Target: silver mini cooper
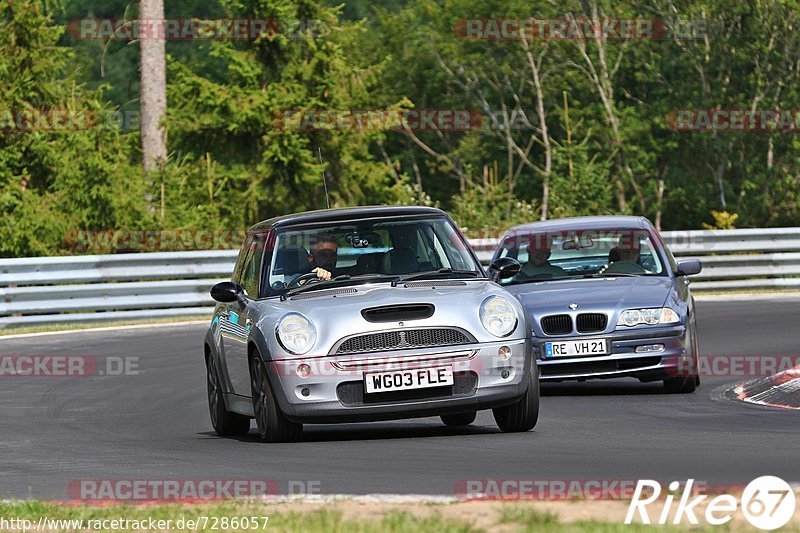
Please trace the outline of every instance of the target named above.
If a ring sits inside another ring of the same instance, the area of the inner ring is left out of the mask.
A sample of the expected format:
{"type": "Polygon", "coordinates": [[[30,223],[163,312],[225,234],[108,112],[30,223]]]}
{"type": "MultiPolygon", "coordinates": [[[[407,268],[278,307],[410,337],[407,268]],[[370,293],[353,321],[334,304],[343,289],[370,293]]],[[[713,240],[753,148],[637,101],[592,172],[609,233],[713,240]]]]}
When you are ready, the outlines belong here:
{"type": "Polygon", "coordinates": [[[506,257],[493,264],[488,277],[453,221],[439,209],[415,207],[361,207],[318,211],[280,217],[257,224],[248,231],[230,282],[217,283],[210,292],[218,303],[205,340],[208,398],[212,424],[218,435],[246,435],[254,417],[261,439],[272,442],[300,440],[304,423],[355,422],[437,416],[449,427],[473,423],[477,410],[492,409],[497,425],[506,432],[528,431],[536,425],[539,408],[538,370],[531,348],[531,329],[523,307],[496,282],[517,274],[520,264],[506,257]]]}

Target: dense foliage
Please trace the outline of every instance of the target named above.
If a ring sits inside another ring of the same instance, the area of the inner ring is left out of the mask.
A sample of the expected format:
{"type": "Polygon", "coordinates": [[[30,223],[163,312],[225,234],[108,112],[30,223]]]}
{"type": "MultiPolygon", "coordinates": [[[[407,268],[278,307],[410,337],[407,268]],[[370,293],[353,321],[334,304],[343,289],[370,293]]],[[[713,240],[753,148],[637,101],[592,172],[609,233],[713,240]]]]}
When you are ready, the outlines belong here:
{"type": "Polygon", "coordinates": [[[289,33],[266,34],[255,40],[168,41],[168,161],[158,173],[147,175],[141,170],[141,151],[135,123],[125,119],[138,111],[138,41],[80,38],[68,31],[79,18],[136,18],[136,1],[12,0],[0,3],[0,120],[0,256],[18,256],[92,251],[92,246],[74,249],[75,231],[240,230],[257,221],[282,213],[326,207],[321,175],[324,169],[332,206],[387,203],[437,205],[448,210],[471,235],[496,234],[510,224],[547,217],[618,213],[647,215],[664,229],[797,225],[800,187],[800,139],[794,131],[676,131],[672,126],[678,110],[800,110],[800,0],[691,0],[677,4],[666,0],[572,0],[532,3],[526,0],[395,0],[386,2],[297,0],[174,0],[166,3],[166,18],[227,18],[314,22],[289,33]],[[699,30],[653,39],[464,39],[465,19],[637,19],[703,22],[699,30]],[[466,111],[481,118],[469,128],[405,129],[389,119],[381,128],[294,128],[287,117],[376,110],[385,118],[410,110],[439,112],[466,111]],[[58,116],[79,117],[77,127],[55,123],[58,116]]]}

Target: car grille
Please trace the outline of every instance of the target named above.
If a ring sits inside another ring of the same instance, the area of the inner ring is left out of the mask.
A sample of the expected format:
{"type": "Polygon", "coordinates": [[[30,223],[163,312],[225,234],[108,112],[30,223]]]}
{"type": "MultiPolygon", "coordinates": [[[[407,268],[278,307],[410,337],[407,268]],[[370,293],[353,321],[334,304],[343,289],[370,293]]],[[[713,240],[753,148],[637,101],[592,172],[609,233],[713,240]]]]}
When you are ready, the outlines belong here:
{"type": "Polygon", "coordinates": [[[580,333],[591,333],[603,331],[606,327],[607,323],[607,315],[602,313],[583,313],[577,315],[576,323],[577,325],[577,331],[580,333]]]}
{"type": "Polygon", "coordinates": [[[572,332],[572,320],[570,315],[563,314],[561,315],[552,315],[543,317],[540,322],[543,332],[548,335],[564,335],[572,332]]]}
{"type": "Polygon", "coordinates": [[[349,354],[375,352],[391,350],[421,348],[469,344],[477,342],[474,338],[464,331],[456,328],[426,328],[383,332],[359,335],[345,339],[338,346],[335,351],[336,354],[349,354]]]}
{"type": "Polygon", "coordinates": [[[635,358],[615,360],[599,360],[587,362],[560,362],[553,364],[543,364],[539,365],[541,378],[545,378],[555,376],[586,375],[606,373],[626,371],[630,371],[655,366],[661,363],[662,357],[643,357],[641,358],[635,358]]]}

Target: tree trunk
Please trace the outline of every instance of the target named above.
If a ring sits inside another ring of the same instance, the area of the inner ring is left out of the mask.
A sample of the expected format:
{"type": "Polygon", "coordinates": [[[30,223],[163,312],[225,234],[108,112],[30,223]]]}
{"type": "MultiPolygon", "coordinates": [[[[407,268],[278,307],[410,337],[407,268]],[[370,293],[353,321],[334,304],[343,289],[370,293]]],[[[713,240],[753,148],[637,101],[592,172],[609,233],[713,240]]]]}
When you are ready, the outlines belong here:
{"type": "Polygon", "coordinates": [[[657,186],[656,201],[657,209],[655,217],[655,227],[657,231],[661,232],[661,227],[663,207],[662,205],[665,188],[665,183],[666,165],[659,169],[657,186]]]}
{"type": "Polygon", "coordinates": [[[141,121],[141,135],[144,167],[146,171],[156,170],[167,158],[166,130],[162,123],[166,110],[166,88],[165,43],[163,36],[164,4],[162,0],[140,0],[139,9],[139,19],[151,25],[150,31],[146,32],[140,42],[141,85],[140,90],[141,121]]]}

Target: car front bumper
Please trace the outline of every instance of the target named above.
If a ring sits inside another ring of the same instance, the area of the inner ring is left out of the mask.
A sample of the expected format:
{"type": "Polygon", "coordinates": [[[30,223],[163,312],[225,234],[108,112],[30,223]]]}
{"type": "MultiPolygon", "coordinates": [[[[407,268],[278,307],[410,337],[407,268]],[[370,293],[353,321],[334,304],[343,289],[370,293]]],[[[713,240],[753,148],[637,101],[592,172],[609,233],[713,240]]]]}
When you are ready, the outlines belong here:
{"type": "Polygon", "coordinates": [[[434,416],[487,409],[510,404],[524,394],[528,387],[527,371],[532,361],[530,339],[519,339],[441,348],[352,355],[305,358],[301,357],[270,362],[267,367],[279,406],[287,418],[302,423],[326,423],[372,421],[434,416]],[[379,372],[402,370],[416,370],[452,366],[454,385],[379,393],[365,393],[365,374],[379,372]],[[497,354],[503,345],[511,349],[511,356],[503,361],[497,354]],[[310,371],[306,377],[301,377],[297,368],[303,364],[308,365],[310,371]]]}
{"type": "Polygon", "coordinates": [[[635,377],[644,382],[661,380],[684,374],[692,363],[688,358],[686,347],[686,326],[657,327],[625,330],[616,330],[610,333],[591,335],[538,338],[533,338],[533,349],[539,365],[541,381],[579,380],[601,378],[635,377]],[[545,343],[569,340],[581,340],[587,338],[604,338],[609,340],[611,354],[582,357],[545,358],[545,343]],[[664,345],[663,352],[636,353],[636,348],[642,345],[664,345]]]}

